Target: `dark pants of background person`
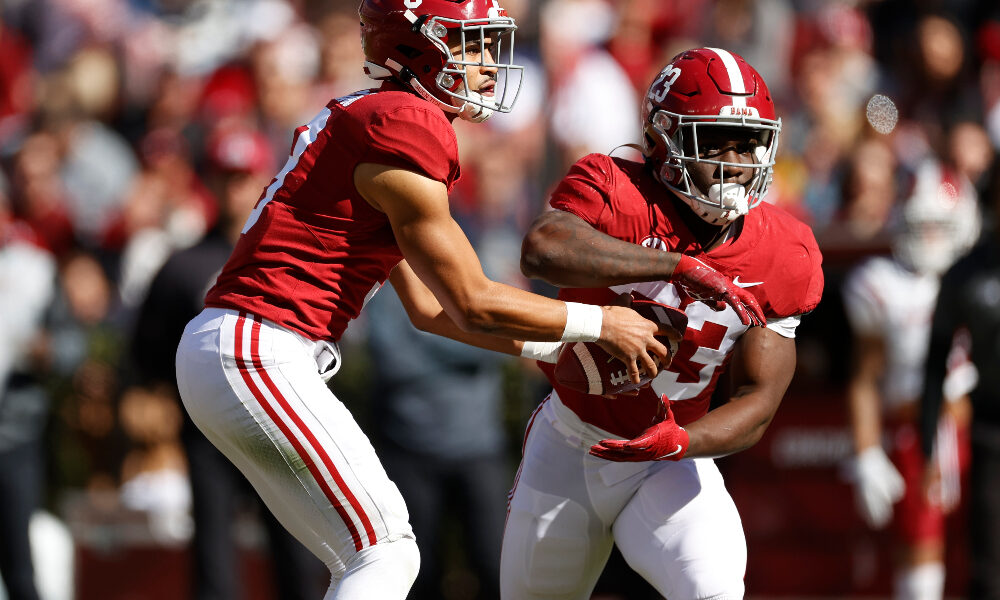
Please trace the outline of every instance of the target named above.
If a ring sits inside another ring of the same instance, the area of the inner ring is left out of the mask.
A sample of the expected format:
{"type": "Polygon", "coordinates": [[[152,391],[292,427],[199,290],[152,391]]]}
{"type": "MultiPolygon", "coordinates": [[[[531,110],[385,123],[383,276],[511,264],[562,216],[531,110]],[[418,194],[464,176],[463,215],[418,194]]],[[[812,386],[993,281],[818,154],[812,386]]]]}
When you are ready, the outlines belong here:
{"type": "Polygon", "coordinates": [[[257,503],[268,534],[269,554],[274,571],[275,597],[284,600],[314,600],[321,597],[329,582],[329,571],[321,562],[281,526],[259,499],[250,485],[236,467],[207,440],[185,414],[185,425],[182,438],[189,462],[195,532],[193,541],[194,577],[194,597],[198,600],[238,600],[246,597],[240,581],[247,579],[241,575],[239,550],[234,535],[234,525],[239,509],[257,503]]]}
{"type": "Polygon", "coordinates": [[[440,600],[444,597],[469,598],[492,600],[499,598],[499,568],[503,529],[506,512],[506,497],[512,474],[508,471],[506,459],[501,455],[478,457],[457,456],[452,460],[434,459],[394,447],[380,449],[383,466],[405,499],[421,557],[421,564],[417,579],[408,598],[412,600],[440,600]],[[449,517],[454,515],[461,530],[461,547],[469,568],[478,580],[478,594],[469,589],[441,591],[444,564],[445,530],[449,517]]]}
{"type": "Polygon", "coordinates": [[[971,600],[1000,600],[1000,425],[972,422],[972,454],[970,484],[970,540],[971,582],[969,596],[971,600]]]}
{"type": "Polygon", "coordinates": [[[0,451],[0,574],[3,578],[9,600],[38,600],[39,596],[34,584],[34,574],[28,528],[30,517],[40,504],[44,477],[44,464],[41,442],[33,441],[0,451]]]}

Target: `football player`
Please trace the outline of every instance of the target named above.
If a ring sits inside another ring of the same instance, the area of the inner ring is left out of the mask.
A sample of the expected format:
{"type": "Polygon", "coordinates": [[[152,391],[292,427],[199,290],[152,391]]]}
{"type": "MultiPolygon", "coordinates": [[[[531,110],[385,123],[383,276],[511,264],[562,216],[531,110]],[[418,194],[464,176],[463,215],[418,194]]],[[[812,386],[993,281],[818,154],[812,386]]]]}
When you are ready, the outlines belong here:
{"type": "MultiPolygon", "coordinates": [[[[309,123],[297,129],[288,160],[261,195],[232,254],[206,298],[206,309],[188,324],[177,351],[177,379],[185,407],[204,434],[247,476],[278,520],[329,566],[333,578],[326,599],[405,598],[420,561],[403,500],[383,469],[371,445],[350,414],[324,384],[341,364],[337,342],[348,324],[387,279],[391,281],[416,327],[507,353],[546,357],[560,341],[597,341],[626,362],[635,382],[641,367],[656,370],[654,358],[665,358],[666,348],[653,337],[658,327],[624,306],[603,307],[550,299],[490,281],[483,273],[473,248],[449,212],[448,193],[460,174],[453,118],[481,122],[493,113],[510,111],[520,86],[519,67],[512,62],[515,24],[495,0],[365,0],[359,8],[366,72],[382,86],[333,100],[309,123]]],[[[752,297],[718,273],[678,266],[673,275],[698,287],[707,297],[734,305],[748,322],[757,308],[752,297]]]]}
{"type": "Polygon", "coordinates": [[[522,460],[511,494],[501,560],[501,596],[510,600],[587,600],[614,544],[630,566],[670,600],[743,598],[746,545],[740,518],[713,458],[744,450],[759,440],[774,414],[795,370],[795,331],[801,316],[819,304],[823,283],[820,254],[811,229],[782,210],[763,202],[770,181],[781,126],[764,80],[742,57],[722,49],[700,48],[680,53],[664,67],[646,93],[642,109],[643,163],[592,153],[572,166],[549,200],[553,209],[537,218],[523,242],[522,267],[525,273],[561,287],[559,298],[599,304],[628,291],[684,310],[690,322],[671,364],[635,396],[602,397],[575,392],[556,383],[551,365],[541,364],[554,386],[529,421],[522,460]],[[732,283],[756,298],[767,320],[746,324],[731,307],[697,302],[699,293],[666,276],[674,264],[702,264],[730,274],[732,283]],[[709,400],[722,372],[735,359],[747,378],[727,403],[709,412],[709,400]]]}
{"type": "Polygon", "coordinates": [[[937,430],[935,449],[935,486],[927,490],[917,417],[932,317],[942,274],[976,241],[980,227],[979,205],[971,183],[956,171],[930,159],[916,171],[911,193],[902,204],[893,242],[893,255],[872,257],[854,268],[848,275],[843,288],[844,307],[854,336],[852,372],[848,389],[848,409],[856,451],[846,466],[854,487],[857,510],[867,525],[876,530],[891,524],[896,560],[895,597],[902,600],[933,600],[943,598],[945,578],[944,557],[944,514],[958,503],[960,468],[967,451],[968,392],[976,385],[977,373],[961,343],[954,347],[943,392],[950,402],[937,430]]]}

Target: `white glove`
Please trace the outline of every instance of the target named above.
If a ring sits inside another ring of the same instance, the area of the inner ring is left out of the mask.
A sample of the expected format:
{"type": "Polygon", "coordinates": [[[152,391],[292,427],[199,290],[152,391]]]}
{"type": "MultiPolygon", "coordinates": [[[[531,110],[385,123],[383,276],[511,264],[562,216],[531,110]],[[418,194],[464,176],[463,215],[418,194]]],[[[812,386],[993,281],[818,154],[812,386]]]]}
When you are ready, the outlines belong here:
{"type": "Polygon", "coordinates": [[[880,529],[890,522],[893,512],[893,505],[902,498],[905,490],[905,482],[880,446],[872,446],[863,451],[852,459],[847,469],[855,487],[855,502],[861,517],[871,528],[880,529]]]}

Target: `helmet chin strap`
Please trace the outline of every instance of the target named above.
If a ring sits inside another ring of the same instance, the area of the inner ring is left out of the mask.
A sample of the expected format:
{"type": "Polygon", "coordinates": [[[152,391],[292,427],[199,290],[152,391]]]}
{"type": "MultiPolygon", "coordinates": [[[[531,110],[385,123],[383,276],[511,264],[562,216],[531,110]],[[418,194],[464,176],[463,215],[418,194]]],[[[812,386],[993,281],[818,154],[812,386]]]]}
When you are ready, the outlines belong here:
{"type": "MultiPolygon", "coordinates": [[[[464,102],[461,107],[457,107],[451,104],[443,102],[425,89],[416,77],[411,77],[407,82],[420,96],[434,104],[446,112],[459,115],[457,116],[464,120],[475,123],[480,123],[488,119],[493,114],[494,110],[468,101],[464,102]]],[[[483,96],[477,92],[470,92],[468,97],[485,103],[483,96]]]]}

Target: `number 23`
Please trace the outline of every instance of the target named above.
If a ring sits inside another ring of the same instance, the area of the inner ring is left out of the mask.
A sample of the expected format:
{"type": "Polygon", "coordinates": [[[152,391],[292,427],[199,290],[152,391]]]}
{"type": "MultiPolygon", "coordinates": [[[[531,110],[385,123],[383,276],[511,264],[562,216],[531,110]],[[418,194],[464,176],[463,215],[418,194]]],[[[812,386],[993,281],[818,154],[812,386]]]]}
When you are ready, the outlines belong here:
{"type": "Polygon", "coordinates": [[[669,92],[671,87],[676,81],[681,74],[681,69],[673,66],[672,68],[663,70],[651,86],[649,95],[650,99],[658,103],[663,101],[669,92]],[[657,87],[661,85],[664,86],[657,91],[657,87]]]}

